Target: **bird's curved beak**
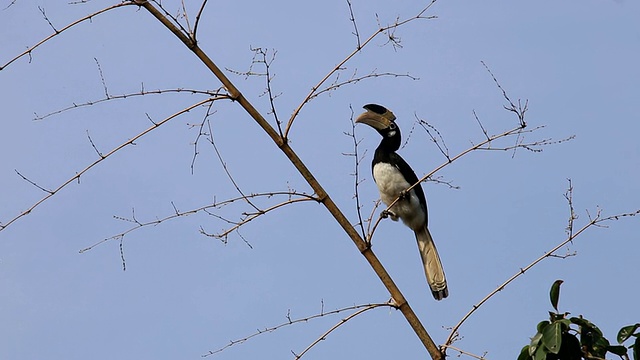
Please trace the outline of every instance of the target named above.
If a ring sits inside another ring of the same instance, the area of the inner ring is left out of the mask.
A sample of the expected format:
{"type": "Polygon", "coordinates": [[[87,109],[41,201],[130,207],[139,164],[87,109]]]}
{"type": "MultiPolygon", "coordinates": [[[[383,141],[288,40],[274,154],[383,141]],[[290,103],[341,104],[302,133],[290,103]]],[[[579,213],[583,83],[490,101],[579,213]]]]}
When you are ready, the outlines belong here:
{"type": "Polygon", "coordinates": [[[368,125],[378,130],[382,130],[387,128],[396,118],[394,114],[389,110],[381,106],[377,105],[373,106],[372,105],[368,105],[364,107],[367,111],[358,116],[355,121],[357,123],[363,123],[368,125]]]}

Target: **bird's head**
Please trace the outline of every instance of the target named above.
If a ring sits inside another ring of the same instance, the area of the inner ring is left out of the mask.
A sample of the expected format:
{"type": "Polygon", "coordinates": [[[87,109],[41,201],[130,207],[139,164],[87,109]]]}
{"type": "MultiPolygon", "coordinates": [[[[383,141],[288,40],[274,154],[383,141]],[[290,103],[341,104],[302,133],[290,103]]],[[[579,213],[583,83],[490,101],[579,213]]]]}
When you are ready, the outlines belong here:
{"type": "Polygon", "coordinates": [[[374,128],[382,135],[384,139],[391,138],[400,138],[400,131],[395,121],[396,117],[392,112],[383,106],[375,104],[368,104],[363,106],[366,111],[357,117],[355,121],[357,123],[364,123],[374,128]]]}

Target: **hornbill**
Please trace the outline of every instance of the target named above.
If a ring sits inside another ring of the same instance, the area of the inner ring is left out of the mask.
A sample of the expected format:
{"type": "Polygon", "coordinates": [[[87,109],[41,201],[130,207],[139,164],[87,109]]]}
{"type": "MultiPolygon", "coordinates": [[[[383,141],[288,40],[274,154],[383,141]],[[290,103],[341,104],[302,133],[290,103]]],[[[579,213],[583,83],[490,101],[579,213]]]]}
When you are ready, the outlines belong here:
{"type": "Polygon", "coordinates": [[[435,300],[440,300],[448,296],[447,284],[443,268],[436,248],[427,226],[428,222],[427,206],[425,197],[422,187],[418,184],[408,192],[406,190],[411,186],[419,182],[414,172],[401,156],[396,153],[401,144],[401,135],[400,130],[394,121],[396,117],[391,111],[380,105],[374,104],[368,104],[364,106],[367,111],[358,116],[355,122],[367,124],[377,130],[383,139],[375,151],[372,163],[372,174],[379,191],[381,199],[387,206],[397,199],[399,200],[387,211],[383,212],[382,217],[390,216],[392,220],[397,221],[399,217],[407,227],[412,229],[415,233],[427,280],[435,300]]]}

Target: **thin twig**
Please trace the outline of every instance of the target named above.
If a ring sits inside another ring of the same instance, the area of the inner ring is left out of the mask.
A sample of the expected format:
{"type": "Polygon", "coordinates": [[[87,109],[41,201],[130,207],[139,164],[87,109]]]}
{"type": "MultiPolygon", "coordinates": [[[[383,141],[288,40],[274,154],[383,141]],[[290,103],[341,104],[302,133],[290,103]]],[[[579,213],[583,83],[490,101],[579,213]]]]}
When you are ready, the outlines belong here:
{"type": "Polygon", "coordinates": [[[427,133],[431,139],[436,145],[439,150],[448,161],[452,161],[449,154],[449,150],[441,134],[435,127],[424,120],[419,118],[416,113],[414,115],[416,119],[417,119],[418,123],[427,133]],[[437,137],[431,132],[434,131],[437,137]]]}
{"type": "Polygon", "coordinates": [[[197,32],[198,28],[201,18],[201,16],[208,1],[209,0],[203,0],[203,1],[197,14],[195,20],[195,22],[192,34],[193,41],[197,44],[197,32]]]}
{"type": "Polygon", "coordinates": [[[266,333],[270,333],[284,327],[300,323],[305,323],[314,319],[337,314],[345,311],[356,310],[373,306],[377,307],[382,306],[394,306],[390,303],[380,303],[378,304],[367,304],[355,305],[325,312],[323,304],[320,313],[302,318],[292,319],[290,313],[290,309],[287,313],[286,317],[287,321],[283,323],[270,327],[259,329],[255,332],[245,337],[230,341],[228,344],[215,350],[212,350],[201,356],[206,357],[219,353],[235,345],[241,344],[255,337],[266,333]]]}
{"type": "Polygon", "coordinates": [[[107,97],[78,104],[74,103],[70,106],[57,110],[51,112],[41,116],[36,114],[34,120],[43,120],[49,117],[60,114],[64,112],[83,107],[86,107],[114,100],[118,100],[141,96],[171,93],[183,93],[205,95],[210,97],[215,96],[226,96],[220,89],[211,91],[212,90],[183,89],[185,88],[167,89],[145,90],[143,83],[141,91],[134,93],[128,93],[117,95],[108,95],[107,97]]]}
{"type": "Polygon", "coordinates": [[[271,206],[264,209],[260,209],[254,213],[245,213],[246,217],[239,221],[235,223],[235,225],[228,229],[220,233],[209,233],[201,229],[201,234],[206,236],[211,237],[225,241],[229,234],[237,230],[242,226],[259,217],[284,206],[300,202],[310,201],[314,201],[318,202],[318,199],[311,197],[300,197],[302,198],[291,199],[271,206]]]}
{"type": "Polygon", "coordinates": [[[350,0],[347,0],[350,16],[349,20],[351,21],[354,27],[354,31],[353,34],[356,38],[357,42],[357,49],[361,49],[361,45],[360,36],[355,18],[353,11],[352,5],[350,0]]]}
{"type": "MultiPolygon", "coordinates": [[[[218,202],[216,201],[210,204],[193,209],[184,211],[179,211],[172,202],[174,211],[172,214],[161,218],[156,218],[152,220],[143,222],[139,221],[135,215],[135,209],[132,213],[132,217],[128,218],[120,216],[114,216],[115,219],[134,224],[133,226],[124,231],[101,240],[79,251],[81,253],[91,250],[97,246],[109,241],[123,238],[130,233],[145,227],[156,226],[167,221],[195,214],[201,212],[206,212],[211,215],[214,214],[206,211],[210,209],[219,209],[237,202],[245,201],[246,197],[257,198],[261,197],[268,198],[276,196],[285,196],[291,200],[293,196],[310,200],[318,201],[318,199],[311,195],[289,191],[280,191],[278,192],[273,192],[259,193],[233,198],[218,202]]],[[[221,217],[217,217],[237,226],[238,222],[234,222],[221,217]]]]}
{"type": "Polygon", "coordinates": [[[344,134],[352,138],[353,142],[353,153],[344,155],[353,156],[354,160],[354,171],[352,174],[354,177],[354,196],[356,203],[356,211],[358,219],[358,226],[360,227],[362,236],[365,237],[367,236],[364,228],[364,224],[362,216],[362,206],[360,202],[359,190],[359,186],[362,181],[359,176],[359,171],[360,163],[364,157],[364,153],[361,157],[358,152],[358,147],[361,141],[357,139],[356,132],[356,125],[353,119],[354,115],[353,109],[350,104],[350,109],[351,113],[350,117],[351,125],[351,132],[344,134]]]}
{"type": "Polygon", "coordinates": [[[101,81],[105,95],[105,98],[110,98],[110,96],[108,90],[103,72],[99,62],[97,58],[94,57],[94,60],[97,66],[101,80],[101,81]]]}
{"type": "Polygon", "coordinates": [[[486,360],[485,355],[487,354],[486,353],[481,356],[474,354],[458,348],[451,345],[446,345],[445,347],[452,350],[456,351],[460,353],[460,355],[464,355],[469,356],[476,359],[482,360],[486,360]]]}
{"type": "Polygon", "coordinates": [[[208,122],[209,130],[208,138],[207,138],[209,142],[212,146],[221,165],[228,178],[231,182],[239,194],[244,198],[246,202],[258,212],[262,211],[250,200],[242,190],[231,174],[217,146],[216,145],[211,127],[210,122],[208,122]]]}
{"type": "Polygon", "coordinates": [[[326,339],[326,337],[343,325],[349,321],[362,314],[368,311],[376,308],[382,306],[392,306],[391,303],[381,303],[377,304],[371,304],[357,311],[342,319],[336,324],[329,329],[313,342],[299,354],[294,354],[296,360],[300,359],[303,356],[312,348],[320,342],[326,339]]]}
{"type": "Polygon", "coordinates": [[[191,174],[194,174],[195,164],[198,154],[199,156],[198,145],[200,140],[203,136],[207,136],[210,134],[203,130],[206,122],[208,126],[210,132],[211,131],[211,127],[210,123],[209,118],[213,113],[211,111],[213,104],[214,103],[210,103],[205,114],[204,115],[202,120],[199,125],[191,125],[191,127],[198,127],[198,134],[195,139],[193,143],[194,147],[194,153],[190,167],[191,171],[191,174]]]}
{"type": "Polygon", "coordinates": [[[50,40],[56,36],[78,24],[92,19],[92,18],[111,10],[125,6],[132,5],[137,5],[133,2],[127,2],[121,2],[107,7],[85,16],[75,21],[74,21],[58,30],[55,30],[54,33],[46,37],[34,45],[28,48],[24,51],[11,59],[4,64],[0,66],[0,71],[4,69],[9,65],[26,55],[30,55],[34,50],[50,40]]]}
{"type": "Polygon", "coordinates": [[[362,76],[356,77],[355,74],[348,80],[346,80],[338,83],[339,77],[337,77],[333,84],[323,89],[319,90],[312,95],[309,99],[309,101],[327,92],[330,92],[335,90],[346,85],[353,84],[357,83],[363,80],[374,78],[383,77],[393,77],[397,78],[400,77],[404,78],[408,78],[412,80],[419,80],[419,78],[413,76],[408,74],[399,74],[387,72],[381,73],[372,72],[372,73],[362,76]]]}
{"type": "MultiPolygon", "coordinates": [[[[22,174],[16,169],[13,170],[21,177],[21,178],[37,188],[51,195],[55,192],[54,191],[47,189],[39,185],[22,174]]],[[[0,230],[4,227],[8,226],[10,224],[8,223],[3,226],[0,226],[0,230]]]]}

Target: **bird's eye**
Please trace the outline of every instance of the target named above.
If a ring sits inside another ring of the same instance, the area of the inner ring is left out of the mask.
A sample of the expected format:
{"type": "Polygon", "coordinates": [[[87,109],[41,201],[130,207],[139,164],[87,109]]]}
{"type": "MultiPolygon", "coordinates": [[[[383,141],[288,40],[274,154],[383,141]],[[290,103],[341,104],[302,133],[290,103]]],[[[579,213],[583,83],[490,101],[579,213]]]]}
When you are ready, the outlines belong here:
{"type": "Polygon", "coordinates": [[[390,131],[391,130],[395,130],[397,127],[397,125],[396,124],[392,122],[389,126],[390,131]]]}

